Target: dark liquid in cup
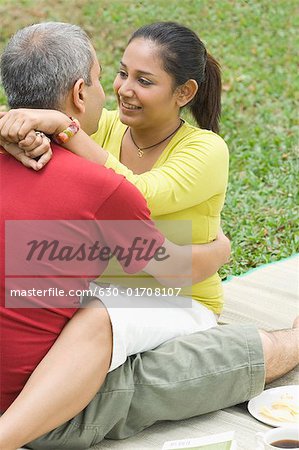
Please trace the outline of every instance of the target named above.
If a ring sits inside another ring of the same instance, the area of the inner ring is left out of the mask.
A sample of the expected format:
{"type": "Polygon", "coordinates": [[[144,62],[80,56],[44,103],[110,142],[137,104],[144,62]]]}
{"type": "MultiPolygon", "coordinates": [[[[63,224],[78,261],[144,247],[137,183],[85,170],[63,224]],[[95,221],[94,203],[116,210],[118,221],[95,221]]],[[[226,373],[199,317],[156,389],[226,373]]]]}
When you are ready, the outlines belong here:
{"type": "Polygon", "coordinates": [[[281,440],[277,441],[271,443],[272,446],[284,449],[299,449],[299,441],[297,440],[283,439],[285,440],[281,440]]]}

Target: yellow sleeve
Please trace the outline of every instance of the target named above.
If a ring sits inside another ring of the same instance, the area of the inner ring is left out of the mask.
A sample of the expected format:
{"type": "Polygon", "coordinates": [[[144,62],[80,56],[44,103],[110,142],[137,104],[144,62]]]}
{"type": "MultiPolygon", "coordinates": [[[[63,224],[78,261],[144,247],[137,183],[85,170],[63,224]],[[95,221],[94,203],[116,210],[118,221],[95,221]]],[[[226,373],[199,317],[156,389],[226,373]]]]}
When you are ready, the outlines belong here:
{"type": "Polygon", "coordinates": [[[139,175],[135,174],[109,153],[105,166],[113,169],[119,174],[123,175],[140,190],[144,196],[153,215],[167,214],[197,205],[218,194],[223,194],[226,190],[228,175],[228,149],[222,138],[215,134],[207,132],[194,139],[187,138],[179,143],[176,149],[162,166],[139,175]]]}

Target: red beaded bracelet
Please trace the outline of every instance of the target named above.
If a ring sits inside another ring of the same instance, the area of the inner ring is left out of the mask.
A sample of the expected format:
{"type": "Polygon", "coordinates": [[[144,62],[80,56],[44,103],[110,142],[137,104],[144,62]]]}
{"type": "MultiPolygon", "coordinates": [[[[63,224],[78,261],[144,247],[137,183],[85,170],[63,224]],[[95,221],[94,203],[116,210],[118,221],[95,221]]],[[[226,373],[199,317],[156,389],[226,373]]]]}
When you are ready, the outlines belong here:
{"type": "Polygon", "coordinates": [[[52,136],[53,141],[57,143],[58,144],[64,144],[80,130],[80,124],[78,120],[71,117],[70,116],[71,121],[70,125],[67,128],[56,135],[52,136]]]}

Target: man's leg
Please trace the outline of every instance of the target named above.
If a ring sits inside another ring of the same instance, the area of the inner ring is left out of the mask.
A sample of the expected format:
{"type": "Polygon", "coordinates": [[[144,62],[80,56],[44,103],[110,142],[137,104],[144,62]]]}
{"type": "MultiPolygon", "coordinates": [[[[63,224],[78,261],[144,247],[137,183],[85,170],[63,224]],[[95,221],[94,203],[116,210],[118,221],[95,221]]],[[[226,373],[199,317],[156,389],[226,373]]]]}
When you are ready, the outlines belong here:
{"type": "Polygon", "coordinates": [[[31,444],[31,449],[85,449],[105,438],[120,439],[128,437],[161,420],[179,420],[203,414],[246,401],[262,391],[265,379],[272,380],[288,372],[299,363],[298,346],[298,337],[299,329],[280,331],[271,333],[259,332],[253,325],[226,325],[172,340],[151,351],[128,358],[125,364],[109,374],[102,388],[85,410],[66,424],[51,432],[31,444]],[[282,368],[281,354],[289,355],[282,368]],[[266,362],[266,375],[265,373],[264,358],[266,362]],[[281,367],[278,371],[276,365],[281,367]]]}
{"type": "Polygon", "coordinates": [[[266,371],[266,383],[269,383],[282,376],[294,368],[299,362],[299,315],[293,323],[293,329],[289,330],[282,330],[271,332],[260,331],[264,350],[266,371]]]}

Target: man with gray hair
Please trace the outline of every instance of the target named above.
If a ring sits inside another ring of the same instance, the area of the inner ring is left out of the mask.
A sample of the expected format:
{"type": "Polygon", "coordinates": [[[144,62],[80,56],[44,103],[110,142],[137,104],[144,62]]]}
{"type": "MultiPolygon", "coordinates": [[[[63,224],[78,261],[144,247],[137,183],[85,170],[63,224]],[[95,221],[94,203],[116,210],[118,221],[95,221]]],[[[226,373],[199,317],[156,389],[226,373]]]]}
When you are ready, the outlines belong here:
{"type": "MultiPolygon", "coordinates": [[[[101,389],[97,392],[103,382],[116,346],[112,339],[110,320],[105,308],[83,309],[78,311],[74,308],[5,308],[4,235],[4,221],[41,220],[117,220],[150,219],[144,200],[135,188],[124,179],[111,171],[75,156],[61,147],[55,146],[54,157],[45,170],[37,173],[28,170],[5,154],[0,155],[3,192],[1,210],[1,360],[1,419],[0,449],[12,450],[30,441],[29,447],[33,449],[84,449],[106,438],[119,439],[127,437],[160,420],[178,420],[212,411],[244,401],[260,392],[264,386],[264,380],[269,381],[292,369],[298,362],[296,347],[298,333],[291,330],[282,336],[258,331],[254,325],[217,327],[172,340],[151,351],[129,357],[124,364],[109,373],[101,389]],[[282,355],[287,352],[290,356],[282,368],[279,363],[282,355]],[[32,188],[39,192],[38,197],[32,194],[32,188]]],[[[54,109],[62,112],[58,123],[47,131],[62,141],[66,135],[74,141],[81,132],[78,123],[65,115],[76,116],[87,133],[95,131],[104,101],[104,95],[99,81],[100,69],[93,49],[85,33],[78,27],[66,24],[45,23],[20,30],[10,41],[1,60],[2,81],[11,107],[54,109]]],[[[14,126],[12,114],[4,117],[2,129],[14,134],[15,126],[22,130],[22,119],[14,126]]],[[[163,238],[150,221],[144,233],[157,238],[157,245],[163,243],[163,238]]],[[[152,261],[147,265],[139,266],[155,276],[161,276],[159,268],[152,261]]],[[[22,150],[13,148],[19,159],[26,156],[22,150]]],[[[33,141],[41,142],[41,136],[31,136],[33,141]]],[[[122,230],[123,240],[128,230],[122,230]]],[[[37,112],[43,121],[42,111],[37,112]]]]}
{"type": "Polygon", "coordinates": [[[7,97],[9,106],[14,109],[19,108],[51,109],[65,111],[69,108],[76,109],[76,113],[80,115],[80,122],[83,129],[89,134],[96,130],[104,102],[104,93],[99,81],[100,69],[95,52],[88,37],[84,31],[75,25],[51,22],[31,26],[18,31],[10,40],[6,49],[1,58],[1,78],[7,97]],[[71,107],[71,98],[69,98],[74,87],[76,87],[76,93],[81,101],[80,96],[86,94],[88,102],[81,111],[81,103],[71,107]],[[78,79],[82,81],[76,86],[78,79]]]}
{"type": "Polygon", "coordinates": [[[73,25],[62,25],[58,23],[43,23],[20,30],[10,40],[8,46],[2,57],[2,79],[10,108],[32,108],[57,109],[58,105],[63,105],[65,101],[65,94],[69,92],[78,79],[82,78],[87,86],[92,86],[91,70],[95,60],[95,54],[88,37],[80,28],[73,25]],[[28,60],[32,66],[29,71],[28,60]],[[72,43],[71,50],[68,42],[72,43]]]}

